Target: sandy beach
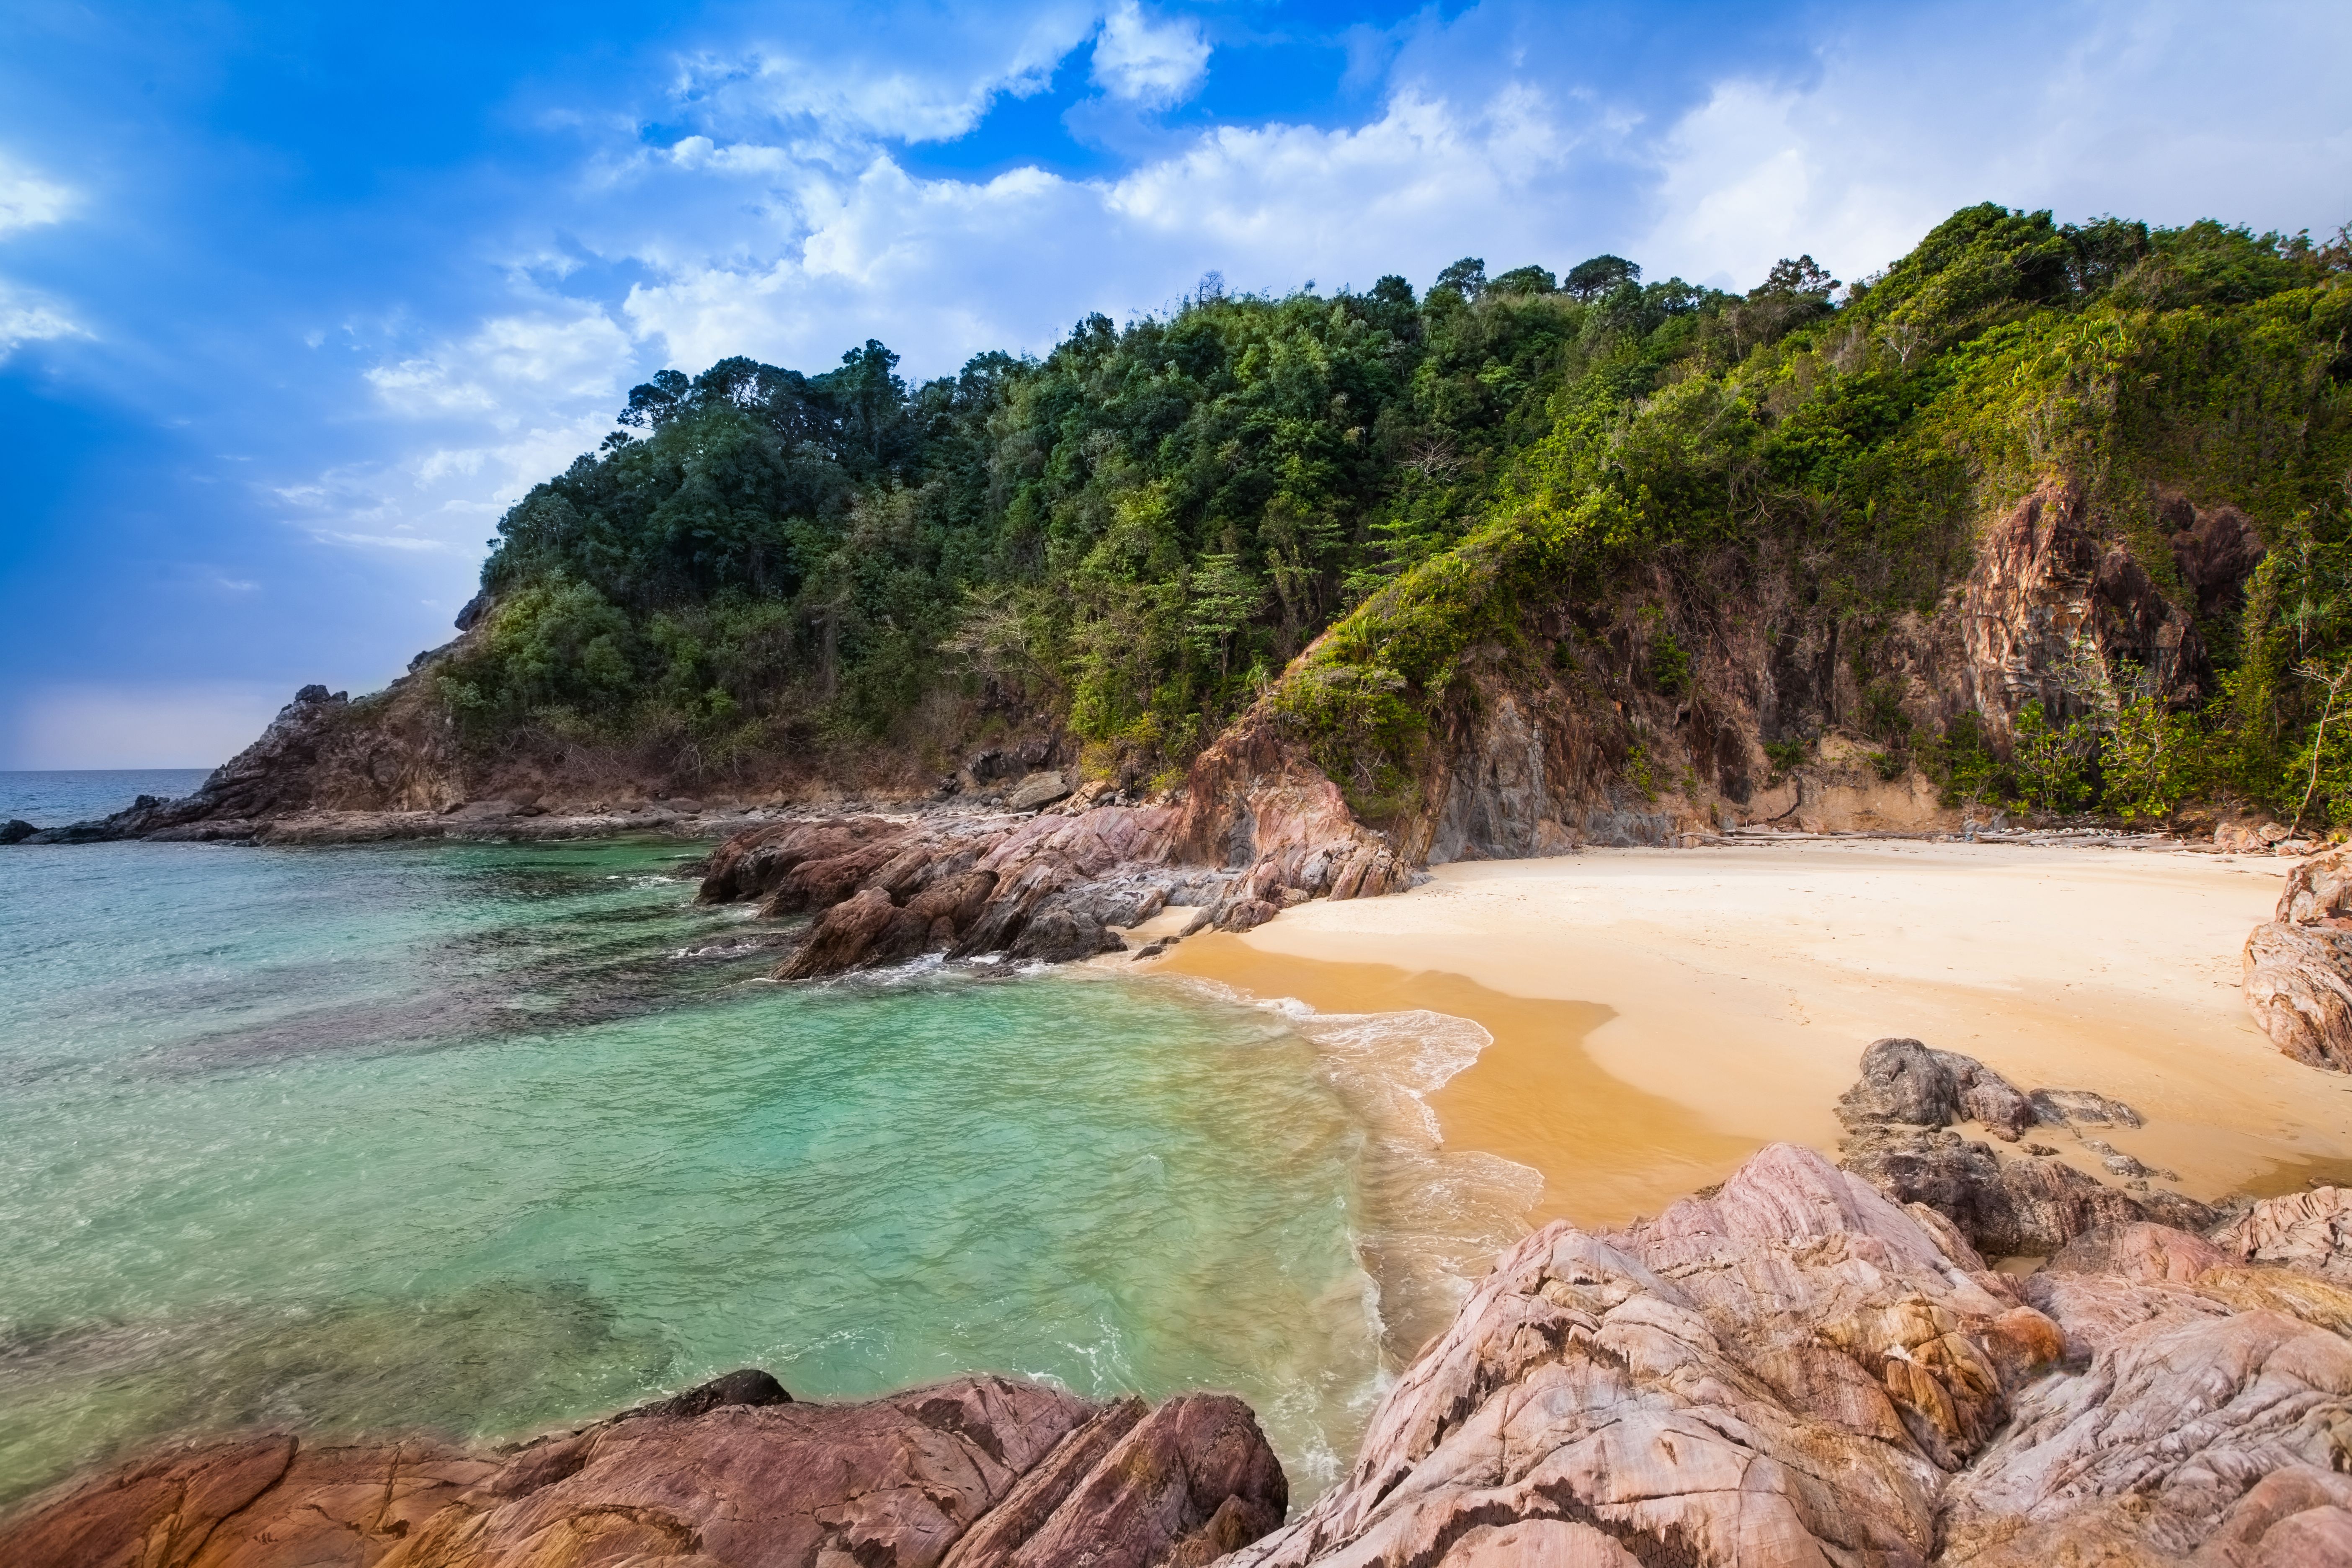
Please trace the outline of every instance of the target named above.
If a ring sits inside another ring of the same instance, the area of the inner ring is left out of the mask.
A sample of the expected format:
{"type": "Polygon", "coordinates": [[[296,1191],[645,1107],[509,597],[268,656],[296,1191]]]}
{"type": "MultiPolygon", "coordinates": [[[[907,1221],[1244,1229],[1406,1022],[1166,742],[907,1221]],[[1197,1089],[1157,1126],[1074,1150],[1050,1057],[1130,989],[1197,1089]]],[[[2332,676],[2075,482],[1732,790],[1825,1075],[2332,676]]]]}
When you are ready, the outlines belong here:
{"type": "Polygon", "coordinates": [[[1448,1147],[1494,1152],[1540,1171],[1545,1192],[1532,1216],[1603,1226],[1650,1211],[1721,1176],[1763,1142],[1788,1139],[1833,1152],[1840,1130],[1831,1110],[1871,1039],[1896,1034],[1979,1058],[2022,1088],[2090,1088],[2130,1102],[2147,1121],[2109,1140],[2200,1198],[2294,1190],[2313,1180],[2352,1180],[2352,1081],[2284,1058],[2252,1026],[2240,994],[2240,950],[2251,927],[2269,916],[2288,861],[2114,848],[1846,841],[1679,850],[1596,850],[1561,858],[1446,866],[1427,885],[1389,899],[1306,904],[1244,935],[1205,934],[1182,942],[1154,966],[1339,1014],[1427,1008],[1475,1020],[1494,1037],[1478,1059],[1430,1098],[1448,1147]]]}

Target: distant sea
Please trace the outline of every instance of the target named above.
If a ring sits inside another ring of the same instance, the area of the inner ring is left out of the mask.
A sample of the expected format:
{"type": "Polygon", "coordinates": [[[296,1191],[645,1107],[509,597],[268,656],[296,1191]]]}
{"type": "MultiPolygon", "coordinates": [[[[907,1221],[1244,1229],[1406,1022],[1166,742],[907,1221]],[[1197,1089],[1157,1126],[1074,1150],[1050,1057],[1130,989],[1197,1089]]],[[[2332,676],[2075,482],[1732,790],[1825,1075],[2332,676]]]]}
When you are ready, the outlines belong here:
{"type": "Polygon", "coordinates": [[[128,806],[141,795],[173,797],[192,794],[209,774],[205,769],[156,770],[0,771],[0,820],[23,819],[45,828],[106,816],[128,806]]]}
{"type": "MultiPolygon", "coordinates": [[[[1336,1478],[1382,1384],[1383,1276],[1450,1279],[1518,1228],[1515,1213],[1421,1169],[1376,1121],[1387,1092],[1377,1025],[1334,1057],[1292,1011],[1241,1005],[1176,982],[929,962],[821,985],[770,983],[780,932],[740,909],[696,906],[691,845],[627,840],[552,846],[376,846],[301,850],[183,843],[0,847],[0,1504],[156,1439],[265,1423],[330,1432],[421,1427],[498,1440],[592,1416],[742,1364],[767,1367],[800,1397],[856,1397],[972,1369],[1031,1373],[1090,1394],[1231,1388],[1256,1407],[1305,1498],[1336,1478]]],[[[0,813],[53,826],[196,786],[202,772],[0,774],[0,813]]]]}

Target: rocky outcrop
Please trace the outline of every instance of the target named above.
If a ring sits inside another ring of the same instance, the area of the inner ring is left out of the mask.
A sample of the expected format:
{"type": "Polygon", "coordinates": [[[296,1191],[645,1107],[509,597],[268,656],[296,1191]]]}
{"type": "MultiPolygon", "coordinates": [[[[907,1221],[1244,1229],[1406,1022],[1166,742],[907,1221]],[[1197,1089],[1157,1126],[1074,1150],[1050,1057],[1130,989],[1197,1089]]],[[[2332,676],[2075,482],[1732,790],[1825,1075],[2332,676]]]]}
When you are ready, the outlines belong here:
{"type": "MultiPolygon", "coordinates": [[[[2012,716],[2028,701],[2037,701],[2060,722],[2085,712],[2091,698],[2084,668],[2112,671],[2127,662],[2141,668],[2167,700],[2185,703],[2209,694],[2210,667],[2190,608],[2172,603],[2128,547],[2099,526],[2084,491],[2053,481],[2031,494],[1985,531],[1958,605],[1969,700],[1982,711],[1993,734],[2005,740],[2012,716]]],[[[2231,602],[2262,551],[2243,518],[2232,510],[2202,514],[2179,502],[2174,564],[2205,599],[2231,602]]]]}
{"type": "Polygon", "coordinates": [[[2284,1055],[2312,1067],[2352,1072],[2352,861],[2342,848],[2304,861],[2290,872],[2272,921],[2253,928],[2242,952],[2243,993],[2257,1024],[2284,1055]]]}
{"type": "Polygon", "coordinates": [[[2204,1205],[2150,1183],[2151,1170],[2105,1142],[2083,1137],[2081,1128],[2137,1127],[2142,1121],[2131,1107],[2086,1089],[2038,1089],[2027,1095],[1971,1058],[1930,1048],[1916,1040],[1889,1038],[1874,1043],[1863,1055],[1861,1080],[1841,1100],[1837,1112],[1848,1130],[1841,1144],[1842,1164],[1902,1202],[1924,1205],[1948,1217],[1973,1247],[1990,1257],[2051,1256],[2090,1231],[2152,1220],[2202,1228],[2220,1217],[2204,1205]],[[1964,1121],[1979,1123],[1997,1139],[2014,1145],[2030,1129],[2072,1137],[2109,1173],[2133,1184],[2128,1191],[2063,1161],[2048,1144],[2028,1143],[2021,1157],[1948,1130],[1964,1121]]]}
{"type": "Polygon", "coordinates": [[[139,1461],[31,1505],[0,1527],[0,1562],[26,1568],[584,1568],[590,1564],[712,1568],[1035,1568],[1083,1561],[1113,1568],[1203,1563],[1279,1524],[1287,1502],[1284,1474],[1245,1405],[1223,1395],[1184,1395],[1150,1410],[1133,1399],[1101,1406],[1039,1384],[971,1376],[859,1405],[802,1404],[754,1372],[509,1453],[470,1452],[427,1441],[320,1447],[284,1434],[227,1440],[139,1461]]]}
{"type": "MultiPolygon", "coordinates": [[[[1807,1150],[1776,1144],[1754,1157],[1714,1193],[1612,1234],[1552,1224],[1505,1255],[1454,1321],[1383,1399],[1354,1470],[1299,1520],[1232,1559],[1236,1568],[1413,1564],[1468,1568],[1528,1563],[1766,1568],[1800,1564],[2295,1564],[2333,1561],[2352,1513],[2352,1345],[2343,1335],[2352,1290],[2310,1272],[2240,1261],[2231,1248],[2146,1221],[2087,1231],[2025,1281],[1992,1273],[1944,1215],[1893,1199],[1807,1150]]],[[[1943,1084],[1904,1082],[1937,1062],[1885,1052],[1858,1098],[1935,1107],[1943,1084]]]]}
{"type": "Polygon", "coordinates": [[[416,677],[409,677],[357,703],[320,685],[304,686],[254,743],[212,773],[194,795],[174,800],[142,795],[131,807],[104,820],[34,833],[26,843],[67,843],[127,838],[247,838],[269,821],[319,812],[431,813],[465,801],[464,773],[454,725],[416,677]]]}
{"type": "Polygon", "coordinates": [[[759,900],[763,917],[813,916],[801,947],[777,969],[779,979],[807,979],[902,961],[926,952],[1059,963],[1121,948],[1115,928],[1133,927],[1169,907],[1199,909],[1194,924],[1242,931],[1306,899],[1373,896],[1407,884],[1409,873],[1381,837],[1357,825],[1335,785],[1276,743],[1243,742],[1230,734],[1196,764],[1181,805],[1077,805],[1029,816],[931,813],[900,819],[872,815],[800,819],[738,833],[709,858],[700,897],[709,903],[759,900]]]}
{"type": "Polygon", "coordinates": [[[2352,1192],[2329,1185],[2264,1200],[2213,1236],[2214,1243],[2236,1258],[2251,1261],[2281,1264],[2352,1284],[2352,1192]]]}

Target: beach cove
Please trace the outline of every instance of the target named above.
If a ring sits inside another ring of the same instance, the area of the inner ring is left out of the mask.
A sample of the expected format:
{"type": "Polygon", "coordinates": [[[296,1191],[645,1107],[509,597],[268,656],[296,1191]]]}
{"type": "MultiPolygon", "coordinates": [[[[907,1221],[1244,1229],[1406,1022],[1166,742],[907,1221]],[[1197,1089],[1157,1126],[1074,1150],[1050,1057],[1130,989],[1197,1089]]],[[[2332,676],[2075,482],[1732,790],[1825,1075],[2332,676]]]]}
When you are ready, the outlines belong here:
{"type": "Polygon", "coordinates": [[[1784,1139],[1833,1153],[1841,1130],[1832,1110],[1871,1039],[1903,1035],[1979,1058],[2023,1087],[2091,1088],[2129,1102],[2147,1119],[2115,1142],[2178,1180],[2158,1183],[2208,1202],[2239,1192],[2265,1195],[2352,1176],[2352,1086],[2284,1058],[2252,1025],[2240,994],[2240,950],[2251,927],[2268,917],[2290,862],[2276,858],[2069,847],[1844,840],[1671,851],[1597,849],[1560,858],[1444,866],[1426,885],[1388,899],[1305,904],[1245,934],[1202,933],[1152,964],[1262,999],[1289,997],[1326,1014],[1424,1008],[1477,1022],[1494,1042],[1428,1099],[1449,1150],[1478,1150],[1540,1171],[1545,1188],[1529,1218],[1618,1225],[1717,1180],[1763,1143],[1784,1139]]]}

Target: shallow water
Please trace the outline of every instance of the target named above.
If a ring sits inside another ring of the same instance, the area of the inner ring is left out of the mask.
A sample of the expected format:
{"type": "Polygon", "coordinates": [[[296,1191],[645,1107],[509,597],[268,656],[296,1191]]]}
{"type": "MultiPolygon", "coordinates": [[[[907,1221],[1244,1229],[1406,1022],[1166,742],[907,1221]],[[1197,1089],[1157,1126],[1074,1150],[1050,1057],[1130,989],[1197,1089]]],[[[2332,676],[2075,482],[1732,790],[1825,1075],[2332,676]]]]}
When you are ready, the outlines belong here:
{"type": "MultiPolygon", "coordinates": [[[[614,843],[277,850],[194,844],[0,848],[0,942],[16,961],[0,1001],[0,1229],[14,1239],[0,1281],[0,1501],[155,1437],[265,1421],[340,1431],[421,1426],[482,1439],[579,1420],[741,1364],[764,1365],[803,1397],[858,1396],[974,1368],[1034,1373],[1090,1394],[1229,1387],[1256,1406],[1304,1498],[1328,1483],[1353,1446],[1381,1377],[1381,1298],[1366,1264],[1391,1277],[1390,1310],[1430,1316],[1460,1270],[1396,1265],[1429,1215],[1386,1213],[1399,1162],[1361,1086],[1379,1064],[1335,1057],[1282,1016],[1168,982],[930,966],[810,988],[765,982],[774,934],[738,911],[696,909],[682,846],[614,843]]],[[[1514,1216],[1472,1194],[1434,1226],[1462,1258],[1507,1239],[1514,1216]]]]}

